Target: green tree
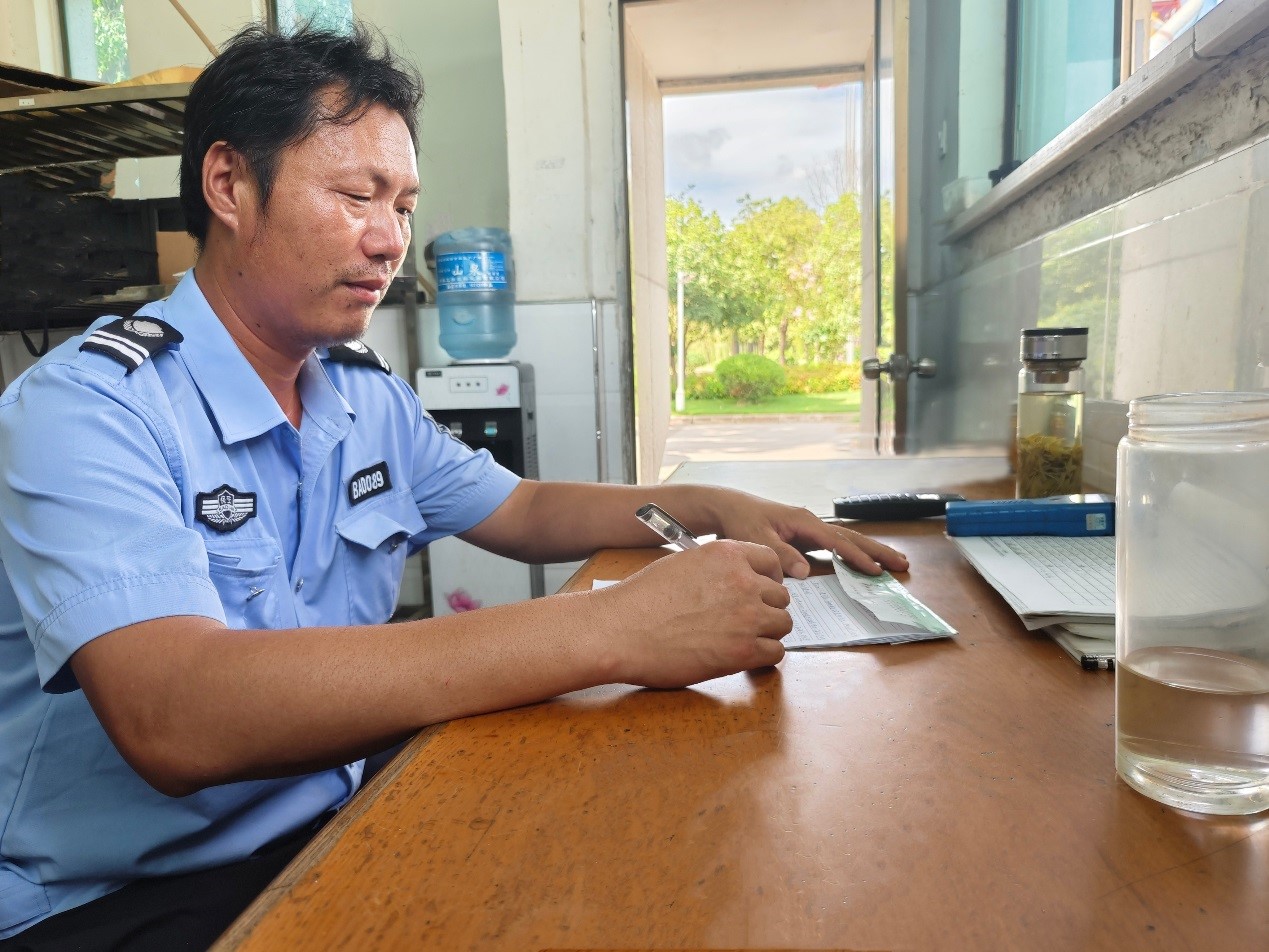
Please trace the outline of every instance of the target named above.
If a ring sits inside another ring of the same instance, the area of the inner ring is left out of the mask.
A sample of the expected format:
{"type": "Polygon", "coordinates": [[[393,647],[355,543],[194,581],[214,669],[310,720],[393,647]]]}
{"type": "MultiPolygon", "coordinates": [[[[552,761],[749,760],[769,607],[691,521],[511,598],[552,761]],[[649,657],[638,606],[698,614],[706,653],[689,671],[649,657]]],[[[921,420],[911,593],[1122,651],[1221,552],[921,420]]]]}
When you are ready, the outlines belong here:
{"type": "Polygon", "coordinates": [[[786,364],[791,322],[811,321],[817,312],[820,279],[814,258],[815,243],[822,228],[820,217],[801,199],[788,198],[755,200],[745,197],[736,224],[728,235],[738,267],[737,278],[760,313],[762,335],[774,330],[778,335],[779,363],[786,364]]]}
{"type": "Polygon", "coordinates": [[[122,0],[93,0],[92,12],[93,16],[94,39],[98,76],[102,82],[115,83],[129,77],[127,38],[122,0]]]}
{"type": "Polygon", "coordinates": [[[809,360],[836,360],[844,358],[847,340],[858,340],[860,333],[862,274],[861,262],[862,242],[862,227],[858,197],[853,193],[844,193],[827,206],[822,215],[823,224],[812,252],[812,259],[819,278],[819,304],[815,321],[808,326],[802,337],[809,360]]]}
{"type": "Polygon", "coordinates": [[[886,192],[881,198],[879,212],[880,238],[877,265],[880,276],[879,298],[877,305],[880,315],[880,327],[877,339],[877,357],[887,359],[893,351],[894,337],[895,273],[894,244],[895,226],[893,201],[886,192]]]}
{"type": "MultiPolygon", "coordinates": [[[[714,352],[730,338],[730,353],[739,354],[743,343],[748,351],[764,353],[770,340],[781,364],[841,361],[849,341],[859,340],[862,303],[861,251],[864,239],[858,199],[854,193],[841,194],[819,215],[801,199],[742,199],[740,212],[730,228],[715,213],[706,214],[697,200],[685,194],[667,199],[667,283],[673,303],[679,270],[686,274],[687,341],[699,358],[707,343],[714,352]]],[[[888,236],[894,233],[890,222],[883,222],[882,276],[886,293],[894,286],[888,236]]],[[[671,305],[671,332],[676,315],[671,305]]]]}
{"type": "Polygon", "coordinates": [[[667,280],[671,301],[671,319],[676,320],[678,272],[685,274],[684,309],[687,317],[686,338],[689,344],[703,339],[713,333],[730,332],[753,321],[760,314],[737,281],[737,265],[731,245],[727,240],[727,230],[717,213],[705,213],[695,198],[683,195],[667,198],[667,280]]]}

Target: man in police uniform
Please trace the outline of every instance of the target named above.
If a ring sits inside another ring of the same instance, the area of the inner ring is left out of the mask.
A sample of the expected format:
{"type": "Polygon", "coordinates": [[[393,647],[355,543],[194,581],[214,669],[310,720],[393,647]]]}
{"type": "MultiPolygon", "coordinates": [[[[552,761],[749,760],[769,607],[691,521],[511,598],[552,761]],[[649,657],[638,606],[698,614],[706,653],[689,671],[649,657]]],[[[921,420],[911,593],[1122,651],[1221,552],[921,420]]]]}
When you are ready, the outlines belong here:
{"type": "Polygon", "coordinates": [[[204,948],[359,785],[364,759],[431,723],[521,704],[604,682],[672,687],[779,662],[790,623],[781,575],[806,576],[801,549],[833,548],[866,572],[907,567],[896,551],[795,510],[731,491],[689,486],[644,488],[523,481],[436,427],[409,386],[358,341],[406,251],[418,191],[414,116],[422,90],[412,72],[359,29],[350,37],[311,31],[288,38],[250,28],[231,41],[190,90],[181,177],[182,203],[201,256],[170,297],[127,320],[103,319],[19,377],[0,400],[0,551],[21,615],[0,630],[0,933],[3,948],[204,948]],[[614,588],[388,626],[406,554],[450,533],[503,555],[539,562],[580,559],[602,546],[645,546],[659,542],[632,514],[650,500],[724,541],[664,559],[614,588]]]}

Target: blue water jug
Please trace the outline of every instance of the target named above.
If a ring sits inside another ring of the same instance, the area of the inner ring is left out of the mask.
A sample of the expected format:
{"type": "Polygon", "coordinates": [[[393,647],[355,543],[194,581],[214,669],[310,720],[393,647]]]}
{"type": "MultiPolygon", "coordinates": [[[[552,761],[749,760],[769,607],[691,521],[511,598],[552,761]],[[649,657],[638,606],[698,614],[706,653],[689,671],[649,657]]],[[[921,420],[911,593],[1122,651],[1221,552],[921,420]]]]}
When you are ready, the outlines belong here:
{"type": "Polygon", "coordinates": [[[507,230],[493,227],[472,227],[444,233],[435,239],[433,250],[435,257],[441,346],[455,361],[504,358],[516,343],[514,320],[515,285],[511,240],[507,230]]]}

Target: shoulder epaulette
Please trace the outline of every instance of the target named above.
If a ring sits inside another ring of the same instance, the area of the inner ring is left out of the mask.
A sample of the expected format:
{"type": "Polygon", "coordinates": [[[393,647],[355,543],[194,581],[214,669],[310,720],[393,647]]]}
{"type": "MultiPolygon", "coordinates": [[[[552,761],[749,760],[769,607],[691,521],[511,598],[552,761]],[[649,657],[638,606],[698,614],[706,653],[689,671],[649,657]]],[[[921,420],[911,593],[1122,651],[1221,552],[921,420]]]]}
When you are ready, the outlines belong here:
{"type": "Polygon", "coordinates": [[[123,364],[129,374],[162,349],[183,341],[183,335],[169,324],[154,318],[121,318],[99,327],[82,342],[79,349],[103,354],[123,364]]]}
{"type": "Polygon", "coordinates": [[[353,340],[344,344],[328,347],[328,359],[339,363],[359,364],[377,368],[389,374],[392,372],[390,366],[384,358],[359,340],[353,340]]]}

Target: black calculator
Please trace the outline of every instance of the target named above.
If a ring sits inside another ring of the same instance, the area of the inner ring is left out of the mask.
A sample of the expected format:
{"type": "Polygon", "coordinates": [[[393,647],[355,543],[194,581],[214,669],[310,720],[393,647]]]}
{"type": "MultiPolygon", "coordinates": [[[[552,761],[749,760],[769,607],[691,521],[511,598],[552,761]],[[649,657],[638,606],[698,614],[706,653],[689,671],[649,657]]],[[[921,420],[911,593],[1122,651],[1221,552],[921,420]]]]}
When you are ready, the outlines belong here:
{"type": "Polygon", "coordinates": [[[945,515],[947,502],[965,500],[962,495],[954,493],[912,492],[850,495],[834,498],[834,515],[839,518],[874,521],[900,521],[945,515]]]}

